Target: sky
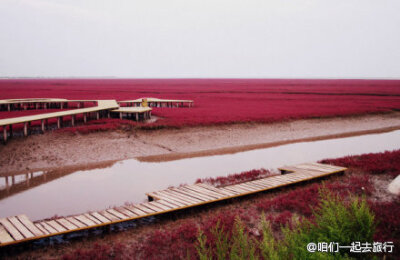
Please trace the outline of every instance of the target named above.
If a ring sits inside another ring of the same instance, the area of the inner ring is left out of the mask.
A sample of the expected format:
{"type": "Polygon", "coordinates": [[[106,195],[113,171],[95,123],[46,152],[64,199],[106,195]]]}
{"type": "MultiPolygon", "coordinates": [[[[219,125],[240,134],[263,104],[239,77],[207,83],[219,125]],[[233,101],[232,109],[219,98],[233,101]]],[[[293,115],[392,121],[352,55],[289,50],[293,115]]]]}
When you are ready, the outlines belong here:
{"type": "Polygon", "coordinates": [[[142,0],[0,0],[0,77],[110,77],[135,78],[400,78],[400,0],[142,0]]]}

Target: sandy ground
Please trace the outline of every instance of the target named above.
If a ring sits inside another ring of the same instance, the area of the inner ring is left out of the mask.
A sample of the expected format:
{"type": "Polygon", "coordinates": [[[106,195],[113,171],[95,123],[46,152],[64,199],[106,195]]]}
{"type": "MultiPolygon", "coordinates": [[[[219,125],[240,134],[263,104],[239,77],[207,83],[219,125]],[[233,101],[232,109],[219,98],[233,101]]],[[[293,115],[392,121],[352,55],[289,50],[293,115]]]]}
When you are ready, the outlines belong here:
{"type": "Polygon", "coordinates": [[[131,132],[118,131],[95,133],[84,135],[75,135],[55,132],[42,135],[33,135],[26,138],[16,138],[4,145],[0,145],[0,175],[77,165],[86,166],[102,162],[135,158],[145,161],[153,161],[170,160],[190,157],[229,153],[261,148],[302,141],[317,140],[395,130],[400,128],[400,112],[390,114],[361,116],[342,118],[313,119],[267,124],[239,124],[205,127],[195,127],[179,129],[166,129],[147,131],[142,130],[131,132]]]}

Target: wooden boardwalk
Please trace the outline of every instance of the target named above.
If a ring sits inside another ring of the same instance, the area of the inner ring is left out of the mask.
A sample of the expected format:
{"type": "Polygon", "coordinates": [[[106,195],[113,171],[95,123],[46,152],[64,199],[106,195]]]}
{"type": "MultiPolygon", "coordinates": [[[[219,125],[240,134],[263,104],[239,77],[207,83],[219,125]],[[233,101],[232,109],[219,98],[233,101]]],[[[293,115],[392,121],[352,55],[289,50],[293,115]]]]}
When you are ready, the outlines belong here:
{"type": "Polygon", "coordinates": [[[149,98],[138,98],[140,99],[118,101],[119,104],[124,104],[127,106],[134,106],[138,107],[141,106],[144,101],[151,107],[182,107],[186,105],[186,106],[191,107],[195,104],[193,100],[183,100],[169,99],[149,98]]]}
{"type": "Polygon", "coordinates": [[[43,238],[75,232],[104,226],[165,213],[198,206],[215,202],[243,196],[277,188],[297,183],[320,178],[330,175],[344,172],[346,168],[323,164],[315,163],[308,163],[294,166],[280,168],[282,174],[248,182],[217,188],[207,184],[194,184],[147,193],[149,200],[148,202],[140,203],[130,206],[123,206],[111,209],[58,218],[50,220],[30,221],[26,215],[21,215],[10,217],[0,219],[0,247],[43,238]]]}

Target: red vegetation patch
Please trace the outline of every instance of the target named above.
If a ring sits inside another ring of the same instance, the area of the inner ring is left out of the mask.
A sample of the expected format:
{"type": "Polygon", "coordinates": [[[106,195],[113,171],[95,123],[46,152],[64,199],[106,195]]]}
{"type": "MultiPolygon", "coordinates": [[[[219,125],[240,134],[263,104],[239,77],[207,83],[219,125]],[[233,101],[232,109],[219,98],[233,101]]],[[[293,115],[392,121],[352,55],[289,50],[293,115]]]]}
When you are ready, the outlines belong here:
{"type": "Polygon", "coordinates": [[[65,254],[62,259],[65,260],[69,260],[78,259],[82,260],[105,259],[128,259],[129,255],[126,251],[126,245],[120,243],[115,245],[99,244],[95,243],[93,247],[89,249],[85,248],[81,248],[77,250],[72,254],[65,254]]]}
{"type": "Polygon", "coordinates": [[[221,187],[229,185],[232,185],[245,182],[259,179],[275,175],[277,175],[265,169],[257,169],[259,170],[254,169],[254,170],[243,172],[241,173],[231,174],[227,176],[218,177],[214,177],[199,179],[196,180],[196,183],[203,183],[210,184],[217,187],[221,187]]]}
{"type": "Polygon", "coordinates": [[[344,157],[336,159],[330,159],[322,160],[321,162],[350,168],[356,168],[360,170],[365,173],[376,174],[386,174],[395,177],[400,174],[400,149],[395,151],[388,151],[381,153],[374,153],[344,157]]]}
{"type": "MultiPolygon", "coordinates": [[[[269,211],[271,210],[279,212],[289,211],[293,213],[297,213],[307,217],[312,216],[312,207],[318,206],[319,200],[319,189],[321,188],[321,184],[316,183],[307,187],[299,187],[289,192],[273,198],[262,201],[257,204],[258,209],[262,211],[269,211]]],[[[325,187],[331,191],[339,194],[344,197],[350,194],[362,195],[363,194],[371,195],[374,189],[371,181],[369,175],[354,175],[347,178],[345,182],[338,181],[325,183],[325,187]]]]}
{"type": "Polygon", "coordinates": [[[153,114],[163,118],[151,124],[155,126],[171,126],[176,127],[192,125],[201,125],[222,124],[238,122],[271,122],[295,119],[338,116],[386,112],[400,109],[400,81],[394,80],[276,80],[254,79],[186,79],[140,80],[114,79],[102,80],[74,80],[0,80],[0,99],[13,98],[48,97],[74,99],[112,99],[121,100],[134,99],[142,97],[151,97],[194,100],[196,105],[192,108],[155,108],[153,114]]]}

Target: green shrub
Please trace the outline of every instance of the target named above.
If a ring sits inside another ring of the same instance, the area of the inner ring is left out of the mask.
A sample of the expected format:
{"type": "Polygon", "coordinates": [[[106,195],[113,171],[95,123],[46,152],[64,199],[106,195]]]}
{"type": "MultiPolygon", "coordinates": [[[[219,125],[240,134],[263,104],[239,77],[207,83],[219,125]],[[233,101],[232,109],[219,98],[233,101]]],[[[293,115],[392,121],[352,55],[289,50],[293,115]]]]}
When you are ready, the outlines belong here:
{"type": "Polygon", "coordinates": [[[322,242],[336,242],[340,245],[350,246],[352,242],[372,242],[375,229],[374,215],[369,208],[365,198],[359,199],[354,197],[347,203],[338,196],[333,194],[324,188],[320,192],[320,203],[318,208],[313,209],[313,216],[311,220],[305,219],[297,220],[292,218],[292,227],[287,225],[281,229],[283,239],[277,240],[273,233],[270,223],[266,220],[263,214],[261,222],[262,238],[257,240],[249,235],[240,219],[236,219],[234,228],[231,237],[218,223],[212,231],[213,238],[207,244],[207,238],[201,231],[198,238],[197,250],[201,259],[270,259],[274,260],[283,259],[350,259],[355,257],[366,258],[365,253],[361,254],[350,254],[348,249],[343,249],[336,253],[317,252],[311,253],[307,251],[307,245],[311,242],[315,243],[322,242]]]}

